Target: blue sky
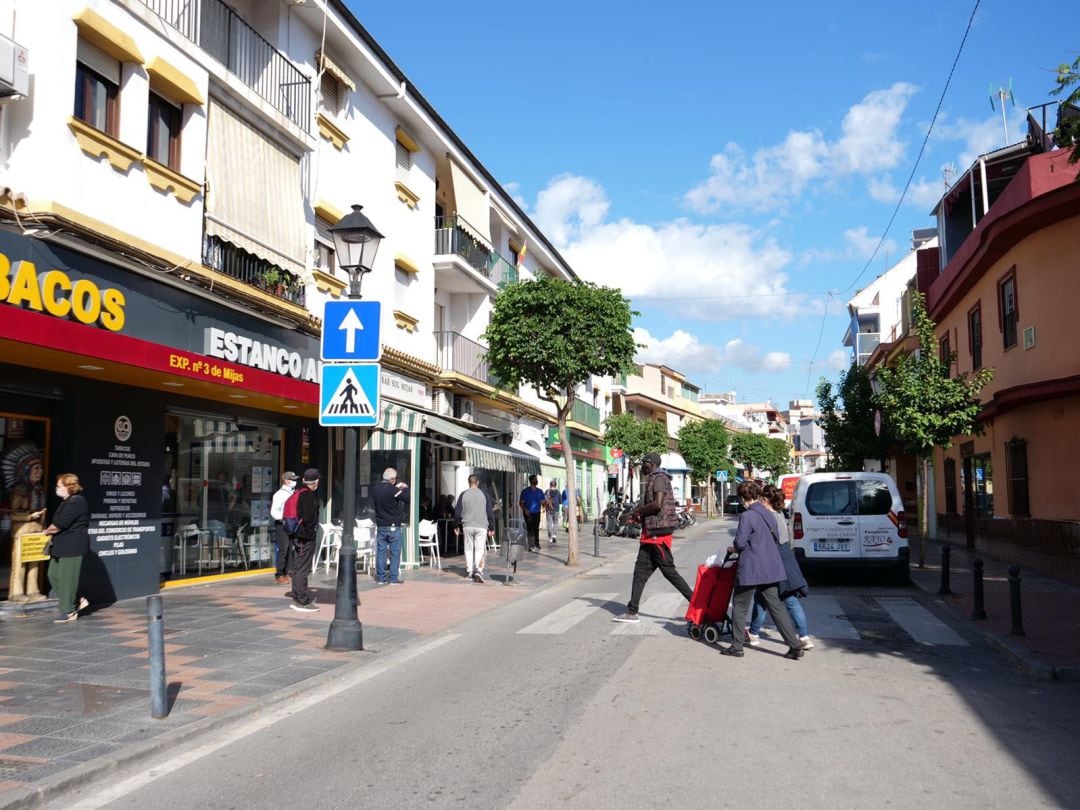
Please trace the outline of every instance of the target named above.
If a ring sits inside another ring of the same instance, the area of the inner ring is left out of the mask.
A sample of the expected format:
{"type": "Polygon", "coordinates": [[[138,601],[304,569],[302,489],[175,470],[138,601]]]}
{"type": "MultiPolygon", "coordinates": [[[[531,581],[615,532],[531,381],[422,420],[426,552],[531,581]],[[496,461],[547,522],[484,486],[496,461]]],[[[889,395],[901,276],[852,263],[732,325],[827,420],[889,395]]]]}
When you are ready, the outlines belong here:
{"type": "Polygon", "coordinates": [[[1008,109],[1010,143],[1023,139],[1024,108],[1050,101],[1056,65],[1080,55],[1074,17],[1059,3],[982,0],[911,190],[875,260],[856,282],[885,229],[928,129],[975,0],[895,3],[824,2],[808,4],[685,2],[659,5],[638,0],[518,3],[477,0],[451,5],[423,0],[408,4],[348,2],[354,13],[486,166],[511,191],[583,278],[622,288],[642,315],[636,320],[643,359],[676,367],[708,392],[737,390],[740,402],[771,399],[779,405],[812,394],[819,377],[835,378],[850,356],[842,347],[847,299],[904,255],[913,228],[934,226],[928,213],[945,189],[942,166],[965,170],[976,156],[1005,144],[1001,115],[990,108],[989,88],[1012,83],[1016,106],[1008,109]]]}

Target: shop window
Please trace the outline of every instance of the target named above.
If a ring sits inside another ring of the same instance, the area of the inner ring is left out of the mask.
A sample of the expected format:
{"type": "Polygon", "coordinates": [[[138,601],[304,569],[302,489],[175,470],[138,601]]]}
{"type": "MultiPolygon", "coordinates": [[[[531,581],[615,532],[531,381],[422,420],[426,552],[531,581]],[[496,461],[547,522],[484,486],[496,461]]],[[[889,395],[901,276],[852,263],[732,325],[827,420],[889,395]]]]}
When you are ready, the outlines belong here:
{"type": "Polygon", "coordinates": [[[944,463],[945,510],[947,514],[957,514],[957,468],[955,459],[947,458],[944,463]]]}
{"type": "Polygon", "coordinates": [[[85,40],[78,41],[74,106],[74,116],[90,126],[114,138],[118,136],[119,124],[119,106],[120,62],[85,40]]]}
{"type": "Polygon", "coordinates": [[[981,305],[977,304],[968,314],[969,342],[969,348],[972,359],[973,370],[979,370],[982,366],[982,332],[981,305]]]}
{"type": "Polygon", "coordinates": [[[147,138],[147,156],[174,171],[180,172],[180,140],[182,124],[182,108],[158,94],[150,91],[149,98],[148,133],[147,138]]]}
{"type": "Polygon", "coordinates": [[[1008,350],[1017,344],[1018,314],[1017,288],[1015,271],[1011,271],[998,285],[999,321],[1003,336],[1003,349],[1008,350]]]}
{"type": "Polygon", "coordinates": [[[1026,440],[1014,437],[1006,446],[1007,475],[1009,487],[1009,503],[1010,515],[1014,517],[1030,517],[1027,450],[1027,444],[1026,440]]]}

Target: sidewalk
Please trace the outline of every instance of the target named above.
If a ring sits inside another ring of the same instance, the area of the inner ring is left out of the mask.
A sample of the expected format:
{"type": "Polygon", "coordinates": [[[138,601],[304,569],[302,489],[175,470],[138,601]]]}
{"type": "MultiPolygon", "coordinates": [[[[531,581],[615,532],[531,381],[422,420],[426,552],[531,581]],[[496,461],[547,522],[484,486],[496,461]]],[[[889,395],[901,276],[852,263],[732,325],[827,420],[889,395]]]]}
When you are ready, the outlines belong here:
{"type": "Polygon", "coordinates": [[[404,585],[377,586],[369,576],[357,573],[364,652],[336,653],[323,649],[333,615],[336,568],[328,576],[322,568],[312,579],[321,611],[310,615],[292,611],[283,586],[274,584],[272,571],[256,577],[163,590],[166,672],[171,709],[165,720],[150,719],[145,598],[129,600],[84,615],[74,624],[53,625],[53,612],[0,622],[0,808],[31,806],[56,793],[272,703],[278,703],[372,660],[371,654],[387,653],[414,639],[439,632],[463,620],[592,569],[638,549],[635,540],[601,537],[601,558],[593,556],[593,535],[581,534],[578,567],[567,568],[565,538],[537,553],[527,553],[511,586],[503,585],[505,562],[489,551],[483,586],[464,578],[464,556],[444,557],[442,570],[427,568],[403,570],[404,585]]]}
{"type": "Polygon", "coordinates": [[[1048,680],[1080,681],[1080,587],[1052,579],[1021,567],[1020,572],[1024,637],[1010,635],[1011,621],[1008,571],[1010,564],[983,553],[968,551],[962,543],[951,543],[950,584],[951,595],[938,596],[941,580],[941,541],[926,542],[926,568],[917,568],[919,537],[910,540],[913,559],[911,573],[913,584],[938,599],[1033,678],[1048,680]],[[984,561],[984,608],[988,618],[980,620],[971,619],[973,582],[972,561],[977,558],[984,561]]]}

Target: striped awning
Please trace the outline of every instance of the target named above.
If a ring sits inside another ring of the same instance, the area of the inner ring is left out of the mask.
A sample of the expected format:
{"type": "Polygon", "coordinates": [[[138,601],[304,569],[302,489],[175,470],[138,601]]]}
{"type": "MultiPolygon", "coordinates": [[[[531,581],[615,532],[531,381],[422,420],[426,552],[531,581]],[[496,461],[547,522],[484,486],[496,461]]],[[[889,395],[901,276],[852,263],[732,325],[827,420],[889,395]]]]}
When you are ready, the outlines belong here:
{"type": "Polygon", "coordinates": [[[442,434],[460,443],[465,453],[466,461],[473,467],[494,471],[539,475],[540,471],[539,461],[534,457],[484,437],[457,424],[433,415],[424,415],[426,430],[442,434]]]}
{"type": "Polygon", "coordinates": [[[366,449],[376,451],[408,450],[414,448],[419,435],[424,429],[424,415],[418,412],[395,403],[383,400],[380,407],[381,412],[379,425],[369,431],[366,449]]]}
{"type": "Polygon", "coordinates": [[[210,452],[228,454],[249,453],[253,451],[252,443],[249,436],[242,432],[236,423],[228,421],[198,418],[193,420],[194,439],[201,441],[210,452]]]}

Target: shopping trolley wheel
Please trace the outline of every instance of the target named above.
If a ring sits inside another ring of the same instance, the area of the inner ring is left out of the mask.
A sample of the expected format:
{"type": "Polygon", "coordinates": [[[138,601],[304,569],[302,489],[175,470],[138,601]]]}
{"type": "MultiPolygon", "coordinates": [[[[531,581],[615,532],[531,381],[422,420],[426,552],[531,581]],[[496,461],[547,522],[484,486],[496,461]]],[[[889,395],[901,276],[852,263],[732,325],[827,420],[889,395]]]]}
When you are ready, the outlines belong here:
{"type": "Polygon", "coordinates": [[[706,642],[710,644],[717,644],[720,638],[720,631],[715,625],[711,624],[704,628],[703,637],[706,642]]]}
{"type": "Polygon", "coordinates": [[[701,638],[702,632],[701,626],[690,622],[687,627],[687,632],[691,638],[697,640],[701,638]]]}

